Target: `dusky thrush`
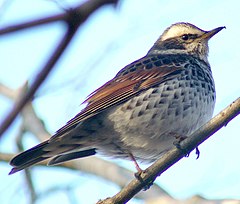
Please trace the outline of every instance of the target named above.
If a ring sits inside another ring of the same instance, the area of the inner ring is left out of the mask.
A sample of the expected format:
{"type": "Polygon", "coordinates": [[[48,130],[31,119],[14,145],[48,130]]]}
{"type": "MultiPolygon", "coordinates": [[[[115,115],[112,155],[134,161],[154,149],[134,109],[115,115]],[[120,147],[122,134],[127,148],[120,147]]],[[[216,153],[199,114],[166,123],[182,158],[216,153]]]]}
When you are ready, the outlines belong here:
{"type": "Polygon", "coordinates": [[[157,159],[168,150],[172,148],[177,135],[182,136],[188,136],[194,131],[208,121],[212,116],[216,99],[214,82],[210,66],[208,60],[208,43],[209,39],[225,27],[219,27],[209,31],[205,31],[189,23],[177,23],[167,28],[149,51],[146,56],[133,62],[120,70],[114,78],[106,83],[91,94],[84,102],[88,105],[64,126],[57,131],[51,138],[26,151],[21,153],[12,159],[10,163],[13,167],[10,174],[14,173],[31,166],[43,160],[50,159],[48,165],[53,165],[70,160],[93,155],[98,152],[104,155],[120,158],[126,158],[136,160],[151,162],[157,159]]]}

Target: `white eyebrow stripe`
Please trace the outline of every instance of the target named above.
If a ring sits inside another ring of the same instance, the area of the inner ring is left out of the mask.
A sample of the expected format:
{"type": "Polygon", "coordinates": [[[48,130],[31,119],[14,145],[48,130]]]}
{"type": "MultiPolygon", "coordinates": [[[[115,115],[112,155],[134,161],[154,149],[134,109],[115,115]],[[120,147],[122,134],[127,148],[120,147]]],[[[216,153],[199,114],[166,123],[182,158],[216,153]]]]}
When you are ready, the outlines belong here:
{"type": "Polygon", "coordinates": [[[200,35],[204,33],[205,32],[201,30],[193,27],[190,27],[184,24],[180,24],[176,25],[173,25],[164,31],[165,32],[161,35],[160,40],[163,41],[170,38],[181,36],[185,34],[195,34],[200,35]]]}

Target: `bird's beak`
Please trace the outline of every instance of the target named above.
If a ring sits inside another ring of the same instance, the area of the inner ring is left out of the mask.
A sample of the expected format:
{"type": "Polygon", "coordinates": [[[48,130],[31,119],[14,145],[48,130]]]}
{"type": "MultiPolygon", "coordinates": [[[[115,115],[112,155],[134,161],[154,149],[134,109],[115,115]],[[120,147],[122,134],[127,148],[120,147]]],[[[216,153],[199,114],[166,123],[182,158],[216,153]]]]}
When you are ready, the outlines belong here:
{"type": "Polygon", "coordinates": [[[227,28],[224,26],[223,27],[219,27],[209,31],[207,31],[199,38],[203,39],[208,40],[223,29],[223,28],[227,28]]]}

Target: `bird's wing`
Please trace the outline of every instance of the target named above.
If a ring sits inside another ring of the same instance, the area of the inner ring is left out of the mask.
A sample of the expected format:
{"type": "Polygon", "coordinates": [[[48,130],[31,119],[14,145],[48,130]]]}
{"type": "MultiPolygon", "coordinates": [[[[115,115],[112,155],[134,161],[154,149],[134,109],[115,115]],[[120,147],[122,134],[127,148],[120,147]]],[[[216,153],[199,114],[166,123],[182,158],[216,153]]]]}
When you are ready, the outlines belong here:
{"type": "Polygon", "coordinates": [[[164,65],[159,66],[156,60],[153,61],[151,57],[145,57],[129,65],[122,69],[116,77],[109,81],[89,95],[89,97],[83,102],[88,104],[82,111],[69,121],[68,121],[66,125],[59,129],[53,137],[56,137],[62,135],[72,129],[82,121],[95,115],[110,107],[123,102],[127,100],[145,90],[149,88],[157,85],[169,79],[174,78],[181,73],[183,68],[179,66],[175,66],[174,64],[164,65]]]}

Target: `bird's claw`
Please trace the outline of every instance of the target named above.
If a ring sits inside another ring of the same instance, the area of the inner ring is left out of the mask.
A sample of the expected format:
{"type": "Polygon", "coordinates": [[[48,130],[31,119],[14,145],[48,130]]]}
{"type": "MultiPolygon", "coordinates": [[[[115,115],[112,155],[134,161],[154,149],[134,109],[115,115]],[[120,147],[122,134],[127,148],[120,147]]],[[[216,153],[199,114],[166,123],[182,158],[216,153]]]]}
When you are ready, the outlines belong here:
{"type": "MultiPolygon", "coordinates": [[[[185,156],[185,157],[189,157],[190,154],[192,152],[186,149],[182,148],[180,143],[188,137],[186,136],[182,136],[175,134],[176,141],[173,142],[173,146],[174,145],[180,150],[184,152],[185,156]]],[[[197,160],[200,156],[200,152],[197,146],[195,152],[197,156],[196,158],[197,160]]]]}
{"type": "MultiPolygon", "coordinates": [[[[144,182],[141,175],[146,171],[139,169],[141,170],[139,170],[134,174],[136,179],[138,179],[142,184],[144,182]]],[[[148,183],[144,185],[143,190],[144,191],[148,190],[153,184],[153,181],[149,181],[148,183]]]]}

